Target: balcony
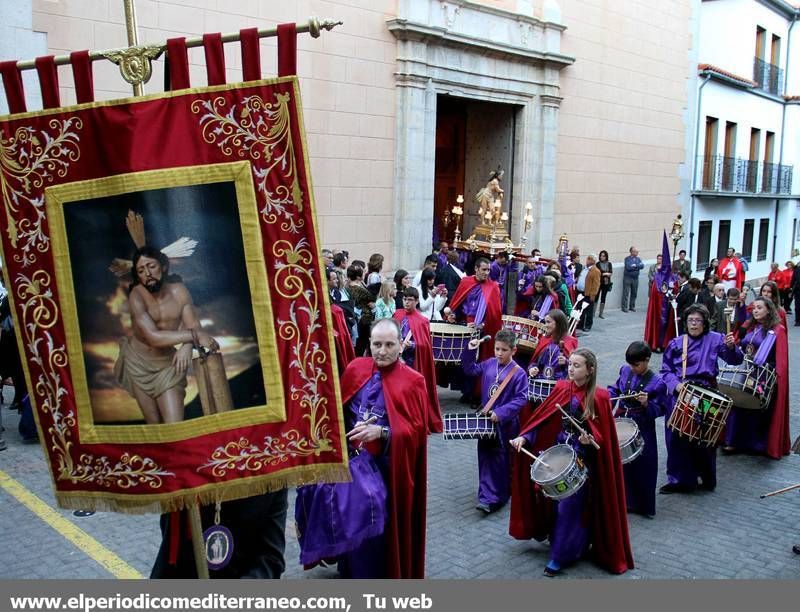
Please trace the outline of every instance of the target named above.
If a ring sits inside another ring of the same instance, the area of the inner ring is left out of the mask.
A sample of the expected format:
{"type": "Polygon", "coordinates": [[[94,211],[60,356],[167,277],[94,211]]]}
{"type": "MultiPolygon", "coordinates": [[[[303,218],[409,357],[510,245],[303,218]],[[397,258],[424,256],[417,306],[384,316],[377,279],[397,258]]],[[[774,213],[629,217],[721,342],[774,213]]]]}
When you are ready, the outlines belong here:
{"type": "Polygon", "coordinates": [[[777,96],[783,95],[783,70],[777,66],[766,62],[756,56],[754,60],[753,79],[756,83],[757,88],[777,96]]]}
{"type": "Polygon", "coordinates": [[[755,194],[791,194],[793,166],[720,156],[704,156],[698,158],[698,190],[709,192],[755,194]]]}

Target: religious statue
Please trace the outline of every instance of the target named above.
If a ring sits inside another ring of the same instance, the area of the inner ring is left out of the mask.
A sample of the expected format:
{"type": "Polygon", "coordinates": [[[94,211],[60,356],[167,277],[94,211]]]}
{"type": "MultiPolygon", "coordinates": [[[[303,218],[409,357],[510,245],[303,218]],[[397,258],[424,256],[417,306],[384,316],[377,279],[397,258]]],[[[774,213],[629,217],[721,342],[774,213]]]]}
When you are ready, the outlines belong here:
{"type": "MultiPolygon", "coordinates": [[[[500,186],[500,180],[505,172],[499,166],[498,169],[490,174],[490,178],[487,184],[476,193],[476,200],[480,205],[479,214],[482,220],[488,212],[495,214],[495,207],[499,212],[503,206],[495,206],[496,201],[502,202],[504,191],[500,186]]],[[[497,212],[498,217],[501,213],[497,212]]]]}

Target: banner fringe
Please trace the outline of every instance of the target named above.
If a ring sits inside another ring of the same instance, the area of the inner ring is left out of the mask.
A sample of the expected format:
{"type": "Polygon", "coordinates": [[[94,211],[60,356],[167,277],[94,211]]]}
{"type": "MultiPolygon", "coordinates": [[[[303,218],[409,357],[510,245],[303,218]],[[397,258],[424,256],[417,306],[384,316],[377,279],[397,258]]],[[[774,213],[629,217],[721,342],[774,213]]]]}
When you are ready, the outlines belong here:
{"type": "Polygon", "coordinates": [[[97,498],[90,494],[79,492],[56,492],[56,500],[59,507],[64,509],[103,512],[114,512],[126,514],[144,514],[153,513],[160,514],[183,510],[197,503],[209,505],[219,501],[229,501],[246,498],[287,488],[319,483],[350,482],[351,475],[348,467],[340,464],[329,466],[308,466],[309,469],[261,480],[256,482],[246,479],[230,482],[224,487],[207,491],[195,492],[189,490],[182,494],[175,493],[168,499],[153,501],[144,504],[133,495],[128,499],[118,499],[97,498]]]}

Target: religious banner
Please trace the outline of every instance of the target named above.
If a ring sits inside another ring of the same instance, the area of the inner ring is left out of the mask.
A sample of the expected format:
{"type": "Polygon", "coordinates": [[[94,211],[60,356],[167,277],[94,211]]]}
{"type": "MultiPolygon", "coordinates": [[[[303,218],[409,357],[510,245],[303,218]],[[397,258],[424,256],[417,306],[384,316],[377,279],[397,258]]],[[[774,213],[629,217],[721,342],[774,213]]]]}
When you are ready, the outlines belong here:
{"type": "Polygon", "coordinates": [[[56,497],[61,507],[135,512],[176,510],[190,503],[233,499],[304,482],[346,480],[349,476],[325,277],[321,267],[297,78],[284,78],[177,91],[139,98],[16,114],[0,120],[0,166],[4,212],[0,216],[5,272],[40,436],[51,470],[56,497]]]}

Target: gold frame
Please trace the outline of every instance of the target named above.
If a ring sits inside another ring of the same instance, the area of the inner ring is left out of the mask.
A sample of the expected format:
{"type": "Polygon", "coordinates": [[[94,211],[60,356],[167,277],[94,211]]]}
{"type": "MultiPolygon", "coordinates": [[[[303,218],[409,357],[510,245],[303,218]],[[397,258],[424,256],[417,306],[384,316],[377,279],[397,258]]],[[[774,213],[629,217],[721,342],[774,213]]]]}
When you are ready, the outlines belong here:
{"type": "Polygon", "coordinates": [[[249,161],[144,171],[76,182],[45,188],[45,203],[49,225],[57,287],[59,292],[68,354],[77,409],[81,444],[114,443],[158,443],[178,441],[232,429],[286,420],[285,397],[277,353],[274,349],[277,345],[258,210],[249,161]],[[122,425],[95,425],[90,400],[81,339],[63,207],[69,203],[152,189],[188,186],[221,182],[234,182],[258,346],[268,405],[251,407],[170,424],[122,425]]]}

